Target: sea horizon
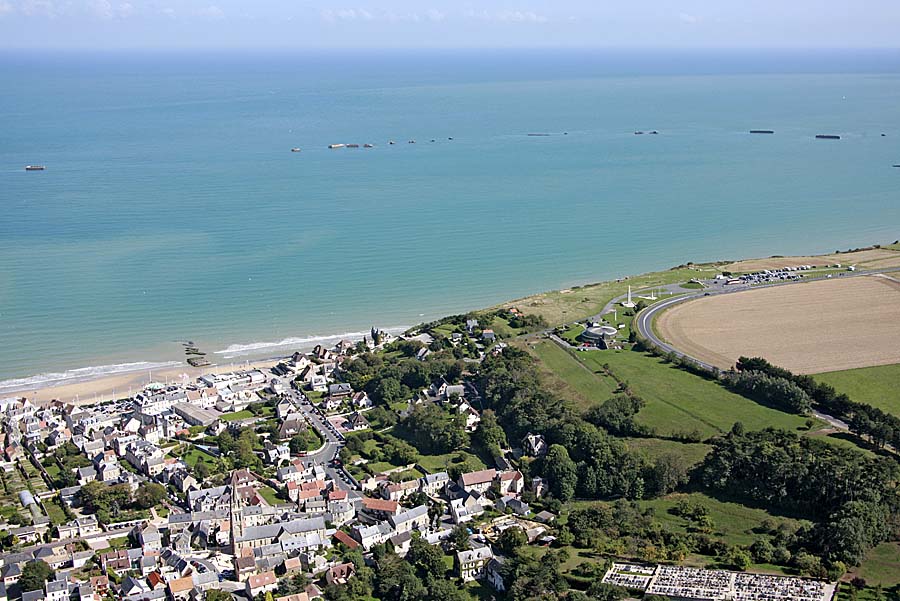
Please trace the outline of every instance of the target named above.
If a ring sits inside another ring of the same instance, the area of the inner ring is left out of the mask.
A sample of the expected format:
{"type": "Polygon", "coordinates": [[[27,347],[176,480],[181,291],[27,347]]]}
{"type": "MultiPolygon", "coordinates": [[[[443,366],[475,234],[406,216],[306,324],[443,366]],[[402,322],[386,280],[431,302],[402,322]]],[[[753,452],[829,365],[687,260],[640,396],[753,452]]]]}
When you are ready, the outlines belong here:
{"type": "Polygon", "coordinates": [[[194,56],[127,53],[115,59],[107,55],[3,52],[0,69],[12,92],[0,100],[0,195],[7,213],[0,225],[0,395],[15,388],[169,364],[183,358],[182,341],[192,340],[214,361],[266,357],[342,337],[357,338],[373,326],[396,329],[540,292],[668,268],[678,264],[781,254],[811,254],[892,241],[899,237],[900,209],[896,205],[900,131],[900,50],[741,52],[715,57],[689,53],[528,50],[489,54],[437,51],[412,57],[395,53],[274,56],[263,53],[194,56]],[[329,150],[331,143],[372,143],[374,148],[329,150]],[[46,172],[24,173],[25,164],[47,164],[46,172]],[[777,131],[773,137],[750,136],[758,127],[777,131]],[[839,141],[816,141],[820,133],[842,135],[839,141]]]}

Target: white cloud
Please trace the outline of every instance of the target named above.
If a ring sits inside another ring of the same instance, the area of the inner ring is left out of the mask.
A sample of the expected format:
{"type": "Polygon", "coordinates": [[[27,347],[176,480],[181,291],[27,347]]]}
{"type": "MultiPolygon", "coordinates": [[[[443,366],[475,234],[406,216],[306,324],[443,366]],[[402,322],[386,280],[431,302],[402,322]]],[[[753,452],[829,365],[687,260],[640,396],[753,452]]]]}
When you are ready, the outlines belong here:
{"type": "Polygon", "coordinates": [[[492,12],[487,10],[477,11],[469,10],[464,13],[465,18],[476,19],[491,22],[520,23],[546,23],[549,19],[545,16],[532,11],[514,10],[508,10],[492,12]]]}
{"type": "Polygon", "coordinates": [[[365,9],[345,8],[338,9],[325,9],[320,12],[323,19],[330,22],[339,21],[371,21],[375,19],[374,15],[365,9]]]}
{"type": "Polygon", "coordinates": [[[683,12],[679,14],[679,19],[682,23],[689,24],[697,24],[701,19],[696,15],[685,13],[683,12]]]}
{"type": "Polygon", "coordinates": [[[225,14],[223,10],[219,7],[215,5],[210,5],[196,11],[196,14],[203,17],[215,20],[219,20],[224,18],[225,14]]]}
{"type": "Polygon", "coordinates": [[[341,8],[337,9],[325,9],[320,12],[321,18],[328,22],[336,22],[340,21],[349,22],[354,21],[367,22],[372,21],[396,23],[417,23],[425,21],[434,22],[442,22],[447,18],[447,14],[437,9],[431,9],[423,13],[415,12],[407,12],[381,11],[373,12],[360,8],[341,8]]]}
{"type": "Polygon", "coordinates": [[[54,1],[50,0],[25,0],[21,7],[21,12],[27,16],[39,16],[51,18],[54,18],[59,15],[59,9],[54,1]]]}
{"type": "Polygon", "coordinates": [[[133,5],[127,2],[114,4],[109,0],[89,0],[87,7],[88,11],[93,15],[101,19],[108,20],[119,18],[127,18],[133,13],[134,9],[133,5]]]}
{"type": "Polygon", "coordinates": [[[14,8],[11,3],[4,0],[0,0],[0,17],[13,12],[14,8]]]}

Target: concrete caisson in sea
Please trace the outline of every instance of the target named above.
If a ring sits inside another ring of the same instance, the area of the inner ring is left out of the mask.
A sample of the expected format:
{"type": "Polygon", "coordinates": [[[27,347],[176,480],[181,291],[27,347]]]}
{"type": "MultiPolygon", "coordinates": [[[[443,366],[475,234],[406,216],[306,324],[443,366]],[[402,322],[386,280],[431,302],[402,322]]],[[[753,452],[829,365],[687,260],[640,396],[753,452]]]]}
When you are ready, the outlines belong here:
{"type": "Polygon", "coordinates": [[[301,148],[297,147],[293,147],[295,148],[291,148],[291,152],[296,153],[297,153],[301,152],[301,148]]]}
{"type": "Polygon", "coordinates": [[[817,139],[838,140],[842,139],[840,135],[825,134],[818,134],[814,137],[817,139]]]}
{"type": "Polygon", "coordinates": [[[343,148],[347,145],[340,143],[336,144],[331,144],[327,147],[330,149],[336,149],[343,148]]]}
{"type": "Polygon", "coordinates": [[[774,130],[768,130],[757,129],[753,130],[749,130],[751,134],[775,134],[774,130]]]}

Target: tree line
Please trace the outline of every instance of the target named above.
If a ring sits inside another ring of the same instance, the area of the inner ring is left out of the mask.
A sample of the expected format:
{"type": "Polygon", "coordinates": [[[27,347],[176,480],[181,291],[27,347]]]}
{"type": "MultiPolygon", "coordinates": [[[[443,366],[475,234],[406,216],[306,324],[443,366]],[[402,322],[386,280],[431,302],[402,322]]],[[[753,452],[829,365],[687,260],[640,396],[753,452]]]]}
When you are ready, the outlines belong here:
{"type": "Polygon", "coordinates": [[[808,375],[797,375],[786,369],[772,365],[765,359],[758,357],[751,358],[740,357],[736,365],[737,372],[753,372],[765,374],[773,378],[778,378],[788,381],[804,392],[811,399],[811,403],[825,413],[845,421],[853,433],[870,440],[873,445],[879,448],[889,445],[895,449],[900,449],[900,418],[868,404],[852,401],[848,395],[838,392],[829,384],[818,382],[808,375]]]}
{"type": "Polygon", "coordinates": [[[857,565],[872,547],[896,535],[900,524],[900,498],[896,486],[900,472],[897,462],[889,458],[867,456],[857,450],[838,447],[827,442],[781,430],[767,429],[759,432],[739,433],[733,432],[714,441],[714,447],[697,469],[694,478],[703,487],[718,494],[737,498],[746,503],[811,519],[816,525],[802,536],[801,546],[829,561],[857,565]]]}

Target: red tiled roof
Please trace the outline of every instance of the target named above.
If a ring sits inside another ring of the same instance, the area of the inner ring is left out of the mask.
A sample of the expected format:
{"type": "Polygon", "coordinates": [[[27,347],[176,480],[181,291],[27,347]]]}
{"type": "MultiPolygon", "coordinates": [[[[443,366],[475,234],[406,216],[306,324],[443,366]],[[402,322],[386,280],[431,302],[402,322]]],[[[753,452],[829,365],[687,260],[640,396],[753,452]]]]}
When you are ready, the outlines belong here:
{"type": "Polygon", "coordinates": [[[269,585],[275,584],[277,580],[274,572],[270,571],[259,574],[248,577],[248,582],[251,589],[254,589],[269,585]]]}
{"type": "Polygon", "coordinates": [[[361,500],[365,509],[373,511],[381,511],[391,513],[397,512],[398,504],[396,501],[379,499],[369,497],[365,497],[361,500]]]}
{"type": "Polygon", "coordinates": [[[462,475],[461,478],[463,486],[468,486],[476,484],[480,484],[491,481],[494,479],[497,473],[495,469],[488,469],[479,471],[467,473],[462,475]]]}
{"type": "Polygon", "coordinates": [[[342,543],[352,550],[357,548],[359,545],[357,541],[356,541],[345,532],[339,530],[335,532],[334,537],[338,542],[342,543]]]}

